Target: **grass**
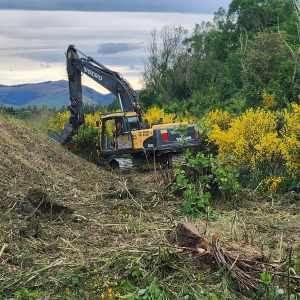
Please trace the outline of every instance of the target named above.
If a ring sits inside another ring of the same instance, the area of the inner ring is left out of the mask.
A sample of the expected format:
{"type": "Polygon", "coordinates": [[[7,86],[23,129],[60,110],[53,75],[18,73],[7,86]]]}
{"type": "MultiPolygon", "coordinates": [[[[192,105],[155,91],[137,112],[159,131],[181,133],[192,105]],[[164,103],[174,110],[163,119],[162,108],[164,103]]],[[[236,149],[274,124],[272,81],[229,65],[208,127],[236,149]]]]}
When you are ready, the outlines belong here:
{"type": "MultiPolygon", "coordinates": [[[[299,293],[297,276],[300,272],[299,261],[300,229],[298,195],[291,195],[289,201],[276,202],[257,197],[247,190],[241,190],[236,204],[215,199],[212,204],[220,214],[206,221],[206,216],[191,220],[182,213],[181,199],[170,200],[158,191],[163,189],[152,172],[134,172],[128,175],[117,176],[106,169],[92,164],[57,145],[42,132],[7,118],[0,117],[0,261],[0,299],[229,299],[266,299],[273,295],[280,299],[299,293]],[[234,255],[239,255],[241,249],[247,249],[247,253],[253,255],[262,251],[274,261],[283,261],[282,267],[276,276],[271,274],[271,283],[260,282],[257,291],[238,290],[235,279],[223,267],[219,268],[213,263],[202,259],[168,242],[167,236],[181,221],[192,221],[201,233],[205,232],[210,239],[215,233],[219,233],[222,247],[234,255]]],[[[158,172],[157,176],[160,180],[164,175],[158,172]]]]}

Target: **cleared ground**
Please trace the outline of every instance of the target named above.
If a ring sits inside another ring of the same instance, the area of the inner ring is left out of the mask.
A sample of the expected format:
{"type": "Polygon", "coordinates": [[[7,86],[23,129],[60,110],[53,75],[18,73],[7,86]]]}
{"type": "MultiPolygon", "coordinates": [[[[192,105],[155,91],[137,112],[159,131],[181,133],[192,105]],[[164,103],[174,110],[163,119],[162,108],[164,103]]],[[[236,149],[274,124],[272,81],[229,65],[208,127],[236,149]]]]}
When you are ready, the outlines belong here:
{"type": "MultiPolygon", "coordinates": [[[[115,175],[108,168],[94,165],[64,149],[38,130],[28,128],[13,120],[0,117],[0,294],[2,298],[39,299],[101,299],[102,294],[105,298],[119,298],[154,299],[164,287],[168,291],[162,299],[200,299],[215,299],[214,294],[224,299],[253,298],[243,291],[237,291],[234,286],[224,282],[213,265],[201,263],[192,256],[169,244],[165,238],[180,222],[189,220],[183,215],[180,199],[171,201],[161,194],[165,183],[166,171],[137,170],[128,175],[115,175]],[[107,281],[112,283],[110,295],[107,281]],[[19,293],[25,293],[25,298],[20,298],[19,293]]],[[[276,201],[261,199],[246,190],[241,190],[235,204],[214,200],[212,204],[221,215],[206,220],[205,216],[191,220],[201,232],[210,238],[216,233],[220,234],[221,245],[237,255],[241,249],[248,249],[248,253],[261,251],[272,260],[287,260],[291,248],[294,277],[298,276],[299,266],[298,258],[300,239],[299,196],[292,194],[276,201]]],[[[280,280],[286,289],[285,265],[280,280]]],[[[291,281],[293,292],[297,293],[297,281],[291,281]]]]}

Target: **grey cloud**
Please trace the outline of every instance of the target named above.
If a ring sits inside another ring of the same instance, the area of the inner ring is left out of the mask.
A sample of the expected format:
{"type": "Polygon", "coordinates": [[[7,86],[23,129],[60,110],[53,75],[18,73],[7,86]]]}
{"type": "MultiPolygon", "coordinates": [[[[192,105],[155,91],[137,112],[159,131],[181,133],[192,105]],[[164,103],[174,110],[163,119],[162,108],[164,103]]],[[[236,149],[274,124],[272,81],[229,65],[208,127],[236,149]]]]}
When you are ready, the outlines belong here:
{"type": "MultiPolygon", "coordinates": [[[[0,37],[12,38],[23,40],[40,40],[49,41],[49,49],[51,49],[51,41],[55,44],[63,45],[63,40],[65,43],[65,50],[67,50],[68,43],[72,44],[77,43],[82,44],[82,41],[86,41],[91,39],[95,39],[98,37],[104,40],[120,40],[129,39],[133,37],[141,40],[145,39],[145,32],[138,30],[130,30],[130,32],[122,29],[113,31],[102,31],[97,28],[92,28],[87,25],[85,27],[79,28],[57,27],[51,27],[51,26],[43,28],[37,24],[37,26],[33,28],[25,26],[20,31],[18,27],[0,27],[0,37]]],[[[21,46],[19,48],[14,50],[28,50],[21,46]]],[[[8,48],[1,45],[3,50],[8,48]]],[[[32,48],[39,49],[39,46],[32,48]]],[[[45,45],[44,49],[47,48],[45,45]]],[[[41,46],[40,49],[43,49],[41,46]]]]}
{"type": "Polygon", "coordinates": [[[127,51],[136,50],[134,49],[139,49],[143,48],[142,46],[134,44],[128,43],[103,43],[98,46],[98,53],[103,54],[113,54],[122,52],[127,51]]]}
{"type": "MultiPolygon", "coordinates": [[[[98,57],[94,56],[95,59],[105,66],[109,67],[112,70],[116,70],[117,67],[122,66],[130,67],[130,68],[132,71],[131,66],[137,65],[141,65],[142,63],[142,57],[98,57]]],[[[137,67],[136,72],[136,74],[140,74],[137,67]]],[[[125,74],[121,74],[124,75],[125,77],[125,74]]]]}
{"type": "Polygon", "coordinates": [[[41,69],[47,69],[51,67],[47,64],[45,66],[42,62],[40,65],[41,69]]]}
{"type": "Polygon", "coordinates": [[[211,14],[217,11],[220,6],[227,10],[231,0],[212,0],[208,1],[204,0],[191,0],[185,1],[163,0],[165,1],[155,0],[150,1],[146,0],[114,0],[110,1],[100,0],[78,0],[68,1],[54,0],[50,1],[42,0],[1,0],[0,5],[0,9],[10,9],[33,10],[61,10],[84,11],[99,11],[106,12],[110,11],[131,12],[169,12],[192,13],[204,13],[211,14]]]}
{"type": "Polygon", "coordinates": [[[21,51],[36,50],[55,49],[58,47],[46,46],[32,46],[26,47],[22,46],[18,46],[18,47],[0,48],[1,51],[6,51],[4,50],[11,51],[21,51]]]}
{"type": "Polygon", "coordinates": [[[142,66],[140,64],[141,64],[141,60],[140,59],[139,64],[140,65],[131,65],[129,66],[130,70],[135,71],[139,73],[141,72],[142,68],[142,66]]]}
{"type": "Polygon", "coordinates": [[[41,52],[35,51],[28,51],[24,52],[19,52],[12,54],[11,55],[11,56],[20,57],[45,63],[46,64],[51,63],[64,62],[65,60],[65,56],[63,51],[39,51],[41,52]]]}
{"type": "MultiPolygon", "coordinates": [[[[20,57],[36,61],[41,62],[41,65],[44,64],[44,68],[46,64],[57,63],[65,63],[65,54],[63,50],[59,51],[43,51],[39,52],[33,51],[19,52],[10,55],[16,57],[20,57]]],[[[108,57],[104,56],[102,57],[96,54],[97,55],[93,55],[94,58],[103,64],[107,66],[131,66],[131,70],[138,70],[138,67],[133,67],[136,65],[141,65],[144,58],[140,56],[132,57],[126,57],[122,56],[112,57],[108,57]]]]}

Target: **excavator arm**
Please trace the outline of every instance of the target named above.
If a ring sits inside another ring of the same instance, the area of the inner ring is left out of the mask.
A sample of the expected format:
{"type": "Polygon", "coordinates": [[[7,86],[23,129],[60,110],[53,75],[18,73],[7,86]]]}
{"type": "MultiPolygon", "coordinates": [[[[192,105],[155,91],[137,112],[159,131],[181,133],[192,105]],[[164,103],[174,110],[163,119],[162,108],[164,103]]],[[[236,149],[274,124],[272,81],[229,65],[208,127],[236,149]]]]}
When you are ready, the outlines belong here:
{"type": "Polygon", "coordinates": [[[84,122],[81,75],[85,74],[114,94],[119,100],[122,112],[137,112],[142,129],[144,126],[141,110],[139,103],[137,94],[126,80],[118,73],[109,69],[91,57],[87,56],[74,47],[74,45],[70,45],[66,53],[67,59],[67,69],[69,84],[70,104],[68,107],[71,113],[69,120],[65,125],[61,135],[49,130],[48,133],[51,137],[61,144],[67,146],[72,144],[72,136],[78,132],[78,129],[84,122]],[[80,53],[83,57],[78,57],[80,53]]]}

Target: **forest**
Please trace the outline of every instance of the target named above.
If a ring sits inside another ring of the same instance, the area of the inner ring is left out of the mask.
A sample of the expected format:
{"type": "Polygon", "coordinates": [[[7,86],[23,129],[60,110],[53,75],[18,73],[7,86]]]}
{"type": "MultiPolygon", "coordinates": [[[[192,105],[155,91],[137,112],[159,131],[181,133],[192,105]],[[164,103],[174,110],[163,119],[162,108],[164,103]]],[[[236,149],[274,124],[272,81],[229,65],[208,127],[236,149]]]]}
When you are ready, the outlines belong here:
{"type": "Polygon", "coordinates": [[[232,0],[228,12],[221,8],[215,13],[213,22],[204,22],[196,25],[192,33],[188,33],[184,28],[167,25],[161,29],[152,31],[148,44],[147,52],[148,58],[144,65],[143,78],[145,85],[139,95],[144,107],[156,106],[165,108],[169,112],[183,112],[187,110],[198,116],[203,116],[206,112],[217,109],[227,110],[229,113],[240,114],[250,107],[254,109],[261,107],[274,110],[278,109],[289,108],[291,103],[299,103],[299,57],[300,51],[299,40],[300,36],[299,27],[299,8],[296,1],[286,0],[251,1],[232,0]],[[264,92],[274,95],[274,103],[264,103],[262,96],[264,92]]]}

